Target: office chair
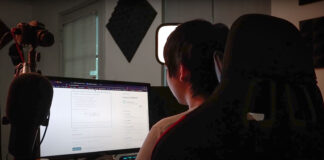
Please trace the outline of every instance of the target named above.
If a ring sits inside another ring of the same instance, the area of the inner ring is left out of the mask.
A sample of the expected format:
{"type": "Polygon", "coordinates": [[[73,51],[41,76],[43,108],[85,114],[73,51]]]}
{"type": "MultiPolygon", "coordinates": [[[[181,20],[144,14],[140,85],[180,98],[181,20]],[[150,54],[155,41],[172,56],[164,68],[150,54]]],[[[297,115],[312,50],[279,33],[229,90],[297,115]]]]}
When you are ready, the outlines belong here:
{"type": "Polygon", "coordinates": [[[256,14],[248,14],[240,17],[234,22],[230,30],[225,50],[224,61],[220,85],[206,102],[183,118],[172,128],[168,130],[156,145],[152,155],[153,160],[172,160],[227,159],[277,159],[309,159],[324,159],[324,110],[322,97],[317,84],[311,54],[305,45],[297,28],[286,20],[266,15],[256,14]]]}

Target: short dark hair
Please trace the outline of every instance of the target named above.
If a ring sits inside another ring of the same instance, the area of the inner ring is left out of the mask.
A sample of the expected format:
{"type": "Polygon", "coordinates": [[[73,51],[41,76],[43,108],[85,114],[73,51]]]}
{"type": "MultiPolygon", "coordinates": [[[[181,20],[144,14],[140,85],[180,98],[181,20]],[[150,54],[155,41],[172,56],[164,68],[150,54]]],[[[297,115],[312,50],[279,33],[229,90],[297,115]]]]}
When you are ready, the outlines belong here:
{"type": "Polygon", "coordinates": [[[171,77],[177,76],[179,69],[180,64],[184,65],[190,72],[191,77],[187,80],[192,84],[191,88],[193,92],[193,96],[199,95],[204,97],[208,97],[214,90],[219,83],[216,75],[214,66],[213,55],[216,49],[219,48],[218,39],[214,36],[218,34],[217,33],[216,29],[210,22],[203,20],[193,20],[184,23],[178,26],[169,36],[164,48],[164,55],[165,63],[168,69],[169,75],[171,77]]]}

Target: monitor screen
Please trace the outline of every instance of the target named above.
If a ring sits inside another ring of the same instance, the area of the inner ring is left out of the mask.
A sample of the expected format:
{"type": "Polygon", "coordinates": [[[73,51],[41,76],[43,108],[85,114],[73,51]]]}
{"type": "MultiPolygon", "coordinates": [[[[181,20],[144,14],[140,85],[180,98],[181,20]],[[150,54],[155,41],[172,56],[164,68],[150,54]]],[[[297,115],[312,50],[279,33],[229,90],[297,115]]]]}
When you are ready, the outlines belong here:
{"type": "MultiPolygon", "coordinates": [[[[149,84],[143,83],[117,82],[109,81],[78,79],[67,78],[49,77],[54,89],[53,99],[50,114],[49,125],[44,140],[40,147],[40,157],[48,157],[80,154],[84,154],[100,152],[117,152],[122,153],[123,150],[136,149],[140,148],[149,130],[148,94],[149,84]]],[[[40,136],[44,135],[45,127],[40,127],[40,136]]]]}

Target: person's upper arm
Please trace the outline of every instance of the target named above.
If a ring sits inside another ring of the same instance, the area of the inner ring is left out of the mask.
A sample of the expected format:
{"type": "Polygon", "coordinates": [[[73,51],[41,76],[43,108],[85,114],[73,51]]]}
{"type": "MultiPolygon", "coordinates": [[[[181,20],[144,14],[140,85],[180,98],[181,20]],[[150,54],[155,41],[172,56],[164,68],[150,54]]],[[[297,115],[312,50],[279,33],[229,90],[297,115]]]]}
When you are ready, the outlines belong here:
{"type": "Polygon", "coordinates": [[[139,154],[138,152],[136,160],[149,160],[151,159],[151,155],[156,143],[156,142],[160,136],[160,128],[158,127],[158,123],[152,127],[145,140],[141,148],[140,149],[139,154]]]}

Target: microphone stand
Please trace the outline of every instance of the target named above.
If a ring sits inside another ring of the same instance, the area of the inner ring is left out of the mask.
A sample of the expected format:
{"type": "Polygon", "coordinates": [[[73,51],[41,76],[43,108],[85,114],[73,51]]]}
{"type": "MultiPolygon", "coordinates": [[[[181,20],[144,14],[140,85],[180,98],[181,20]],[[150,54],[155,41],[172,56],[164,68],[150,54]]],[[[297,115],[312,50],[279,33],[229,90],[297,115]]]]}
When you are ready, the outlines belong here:
{"type": "Polygon", "coordinates": [[[30,68],[30,72],[36,72],[36,47],[34,47],[33,44],[28,53],[28,64],[30,68]]]}
{"type": "Polygon", "coordinates": [[[19,64],[16,68],[16,74],[18,74],[18,75],[23,73],[38,72],[36,69],[37,67],[37,63],[35,62],[39,62],[40,56],[40,54],[36,52],[36,46],[32,45],[31,46],[31,47],[28,53],[27,62],[23,63],[24,64],[19,64]]]}

